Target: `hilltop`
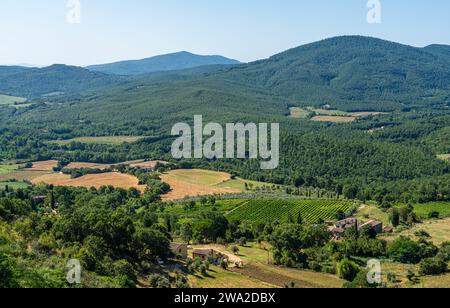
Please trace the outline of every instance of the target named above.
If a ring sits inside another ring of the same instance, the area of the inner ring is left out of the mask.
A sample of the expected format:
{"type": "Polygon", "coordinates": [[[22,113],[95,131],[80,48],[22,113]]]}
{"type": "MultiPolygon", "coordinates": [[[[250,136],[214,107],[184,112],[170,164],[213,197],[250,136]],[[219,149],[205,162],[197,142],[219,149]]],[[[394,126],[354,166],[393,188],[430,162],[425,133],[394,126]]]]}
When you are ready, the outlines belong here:
{"type": "Polygon", "coordinates": [[[210,65],[225,65],[240,64],[239,61],[226,58],[222,56],[215,55],[211,56],[207,56],[197,55],[184,51],[175,53],[157,56],[139,60],[124,61],[106,64],[88,66],[87,69],[109,74],[126,75],[135,75],[156,72],[181,70],[210,65]]]}

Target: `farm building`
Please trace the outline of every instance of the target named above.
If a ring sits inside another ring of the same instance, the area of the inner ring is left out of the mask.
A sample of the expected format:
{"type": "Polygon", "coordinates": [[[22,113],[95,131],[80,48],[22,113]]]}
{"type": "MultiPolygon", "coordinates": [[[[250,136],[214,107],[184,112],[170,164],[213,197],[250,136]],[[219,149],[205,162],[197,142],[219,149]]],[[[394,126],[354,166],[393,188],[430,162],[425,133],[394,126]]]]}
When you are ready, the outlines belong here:
{"type": "Polygon", "coordinates": [[[192,255],[194,259],[198,258],[202,260],[203,261],[208,260],[206,259],[211,258],[216,262],[217,262],[222,259],[229,259],[229,257],[220,252],[213,249],[197,248],[199,249],[193,249],[192,255]]]}
{"type": "Polygon", "coordinates": [[[333,238],[336,240],[342,239],[346,230],[356,227],[359,232],[365,227],[369,226],[378,234],[385,232],[383,226],[382,222],[374,220],[369,220],[371,221],[365,222],[361,221],[355,218],[346,218],[348,219],[341,220],[334,223],[335,224],[328,229],[333,234],[333,238]]]}
{"type": "Polygon", "coordinates": [[[376,234],[379,234],[383,233],[383,226],[382,222],[378,221],[372,220],[370,221],[365,223],[360,226],[359,229],[360,230],[368,226],[370,226],[374,231],[375,229],[376,234]]]}
{"type": "Polygon", "coordinates": [[[194,259],[199,258],[203,261],[207,260],[210,257],[214,257],[215,255],[215,251],[212,249],[194,249],[192,253],[194,259]]]}
{"type": "Polygon", "coordinates": [[[173,254],[177,257],[179,257],[183,259],[187,259],[188,255],[188,246],[187,244],[171,243],[170,245],[170,249],[173,254]]]}

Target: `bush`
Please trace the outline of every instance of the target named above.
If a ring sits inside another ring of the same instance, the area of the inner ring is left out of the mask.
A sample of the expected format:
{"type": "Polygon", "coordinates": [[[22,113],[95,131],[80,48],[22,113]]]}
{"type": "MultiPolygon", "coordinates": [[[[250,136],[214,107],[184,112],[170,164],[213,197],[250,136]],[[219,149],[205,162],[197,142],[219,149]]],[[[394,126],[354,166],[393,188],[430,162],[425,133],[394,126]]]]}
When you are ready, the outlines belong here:
{"type": "Polygon", "coordinates": [[[239,246],[245,246],[247,243],[247,238],[243,237],[239,239],[238,242],[239,246]]]}
{"type": "Polygon", "coordinates": [[[424,238],[428,239],[431,238],[430,234],[424,230],[419,230],[415,232],[414,235],[420,238],[424,238]]]}
{"type": "Polygon", "coordinates": [[[317,272],[322,272],[322,265],[319,263],[315,261],[310,261],[309,264],[309,268],[314,271],[317,272]]]}
{"type": "Polygon", "coordinates": [[[149,283],[152,288],[170,288],[170,282],[166,277],[156,274],[149,276],[149,283]]]}
{"type": "Polygon", "coordinates": [[[351,282],[355,279],[359,272],[359,267],[353,262],[345,258],[340,262],[337,265],[337,271],[340,278],[351,282]]]}
{"type": "Polygon", "coordinates": [[[376,283],[372,284],[369,283],[367,278],[368,272],[369,271],[363,270],[365,271],[360,271],[356,276],[353,281],[345,283],[344,286],[346,288],[352,288],[354,289],[359,288],[357,289],[364,288],[376,288],[380,286],[380,285],[376,283]]]}
{"type": "Polygon", "coordinates": [[[422,275],[440,275],[446,273],[448,269],[448,263],[445,261],[439,258],[428,258],[430,259],[425,259],[420,262],[419,267],[419,274],[422,275]]]}
{"type": "Polygon", "coordinates": [[[235,255],[239,253],[239,248],[237,246],[233,246],[232,249],[233,254],[235,254],[235,255]]]}
{"type": "Polygon", "coordinates": [[[440,217],[440,213],[436,211],[432,211],[428,214],[428,218],[431,219],[439,219],[440,217]]]}
{"type": "Polygon", "coordinates": [[[200,266],[199,270],[200,272],[203,276],[207,276],[208,275],[207,270],[207,268],[204,264],[200,266]]]}
{"type": "Polygon", "coordinates": [[[450,262],[450,242],[443,242],[441,246],[437,255],[437,257],[447,262],[450,262]]]}
{"type": "Polygon", "coordinates": [[[3,254],[0,254],[0,288],[12,288],[17,287],[15,277],[16,276],[15,271],[15,265],[13,261],[7,256],[3,254]]]}
{"type": "Polygon", "coordinates": [[[401,237],[391,242],[388,249],[389,255],[393,260],[397,262],[411,264],[415,264],[419,263],[422,258],[422,249],[420,244],[408,238],[401,237]]]}

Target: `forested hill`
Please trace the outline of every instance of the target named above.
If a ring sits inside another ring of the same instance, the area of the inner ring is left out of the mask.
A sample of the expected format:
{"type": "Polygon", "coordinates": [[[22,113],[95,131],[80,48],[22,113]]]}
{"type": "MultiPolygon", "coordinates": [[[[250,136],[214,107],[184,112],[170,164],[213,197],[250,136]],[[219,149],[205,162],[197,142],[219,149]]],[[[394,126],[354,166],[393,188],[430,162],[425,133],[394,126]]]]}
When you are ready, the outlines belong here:
{"type": "Polygon", "coordinates": [[[63,65],[54,65],[44,68],[5,67],[0,67],[0,93],[31,98],[54,94],[58,93],[63,94],[69,94],[81,92],[88,89],[93,90],[102,87],[116,85],[121,82],[121,78],[117,76],[112,76],[101,73],[90,71],[79,67],[63,65]]]}
{"type": "MultiPolygon", "coordinates": [[[[158,84],[165,85],[187,80],[195,80],[195,87],[200,91],[210,91],[210,84],[227,84],[226,88],[221,89],[221,96],[233,96],[237,88],[263,92],[274,97],[281,97],[295,106],[321,106],[327,104],[333,108],[348,111],[389,111],[407,109],[414,107],[433,108],[447,106],[450,101],[450,47],[443,45],[432,45],[425,48],[417,48],[373,38],[357,36],[343,36],[329,39],[291,49],[267,59],[247,64],[204,66],[213,63],[233,64],[235,61],[220,57],[206,57],[193,55],[185,52],[137,61],[131,61],[90,68],[121,74],[135,74],[156,70],[160,71],[136,76],[122,76],[105,74],[78,67],[55,65],[45,68],[0,67],[0,93],[31,98],[57,93],[73,94],[86,91],[95,92],[100,96],[104,93],[158,84]],[[123,84],[127,85],[122,88],[118,86],[123,84]],[[181,68],[186,70],[172,71],[181,68]],[[108,88],[105,92],[101,88],[108,88]]],[[[171,89],[172,95],[181,97],[187,85],[180,83],[171,89]]],[[[211,105],[216,106],[215,101],[202,101],[202,108],[211,105]]],[[[140,93],[132,93],[130,99],[134,99],[140,93]]],[[[123,92],[122,96],[128,96],[131,92],[123,92]]],[[[148,91],[142,94],[149,95],[148,91]]]]}
{"type": "Polygon", "coordinates": [[[272,93],[289,97],[293,102],[311,105],[329,104],[337,108],[349,110],[356,109],[366,109],[385,110],[398,109],[411,104],[437,104],[449,99],[450,87],[450,55],[447,53],[449,46],[431,46],[425,49],[412,47],[369,37],[353,36],[343,36],[329,39],[292,49],[274,56],[269,59],[230,68],[228,72],[222,74],[221,77],[238,82],[269,89],[272,93]]]}
{"type": "Polygon", "coordinates": [[[449,45],[445,45],[433,44],[434,45],[430,45],[424,48],[426,51],[437,55],[446,57],[450,57],[450,47],[449,45]]]}
{"type": "Polygon", "coordinates": [[[197,55],[187,52],[179,52],[170,54],[152,57],[140,60],[124,61],[114,63],[90,66],[86,69],[110,74],[127,75],[135,75],[155,72],[168,71],[181,70],[210,65],[224,65],[239,64],[240,62],[235,60],[229,59],[222,56],[205,56],[197,55]]]}

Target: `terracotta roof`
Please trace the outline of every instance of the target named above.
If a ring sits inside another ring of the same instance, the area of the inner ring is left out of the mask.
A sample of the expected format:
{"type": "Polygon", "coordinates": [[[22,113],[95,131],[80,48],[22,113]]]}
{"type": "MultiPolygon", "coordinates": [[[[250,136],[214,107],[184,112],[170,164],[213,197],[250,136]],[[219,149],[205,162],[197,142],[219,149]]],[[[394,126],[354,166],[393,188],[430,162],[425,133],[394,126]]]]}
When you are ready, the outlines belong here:
{"type": "Polygon", "coordinates": [[[187,246],[186,244],[174,243],[170,243],[170,249],[173,250],[177,250],[181,247],[183,246],[187,246]]]}
{"type": "Polygon", "coordinates": [[[195,254],[202,255],[209,255],[213,254],[213,250],[211,249],[193,249],[193,253],[195,254]]]}

